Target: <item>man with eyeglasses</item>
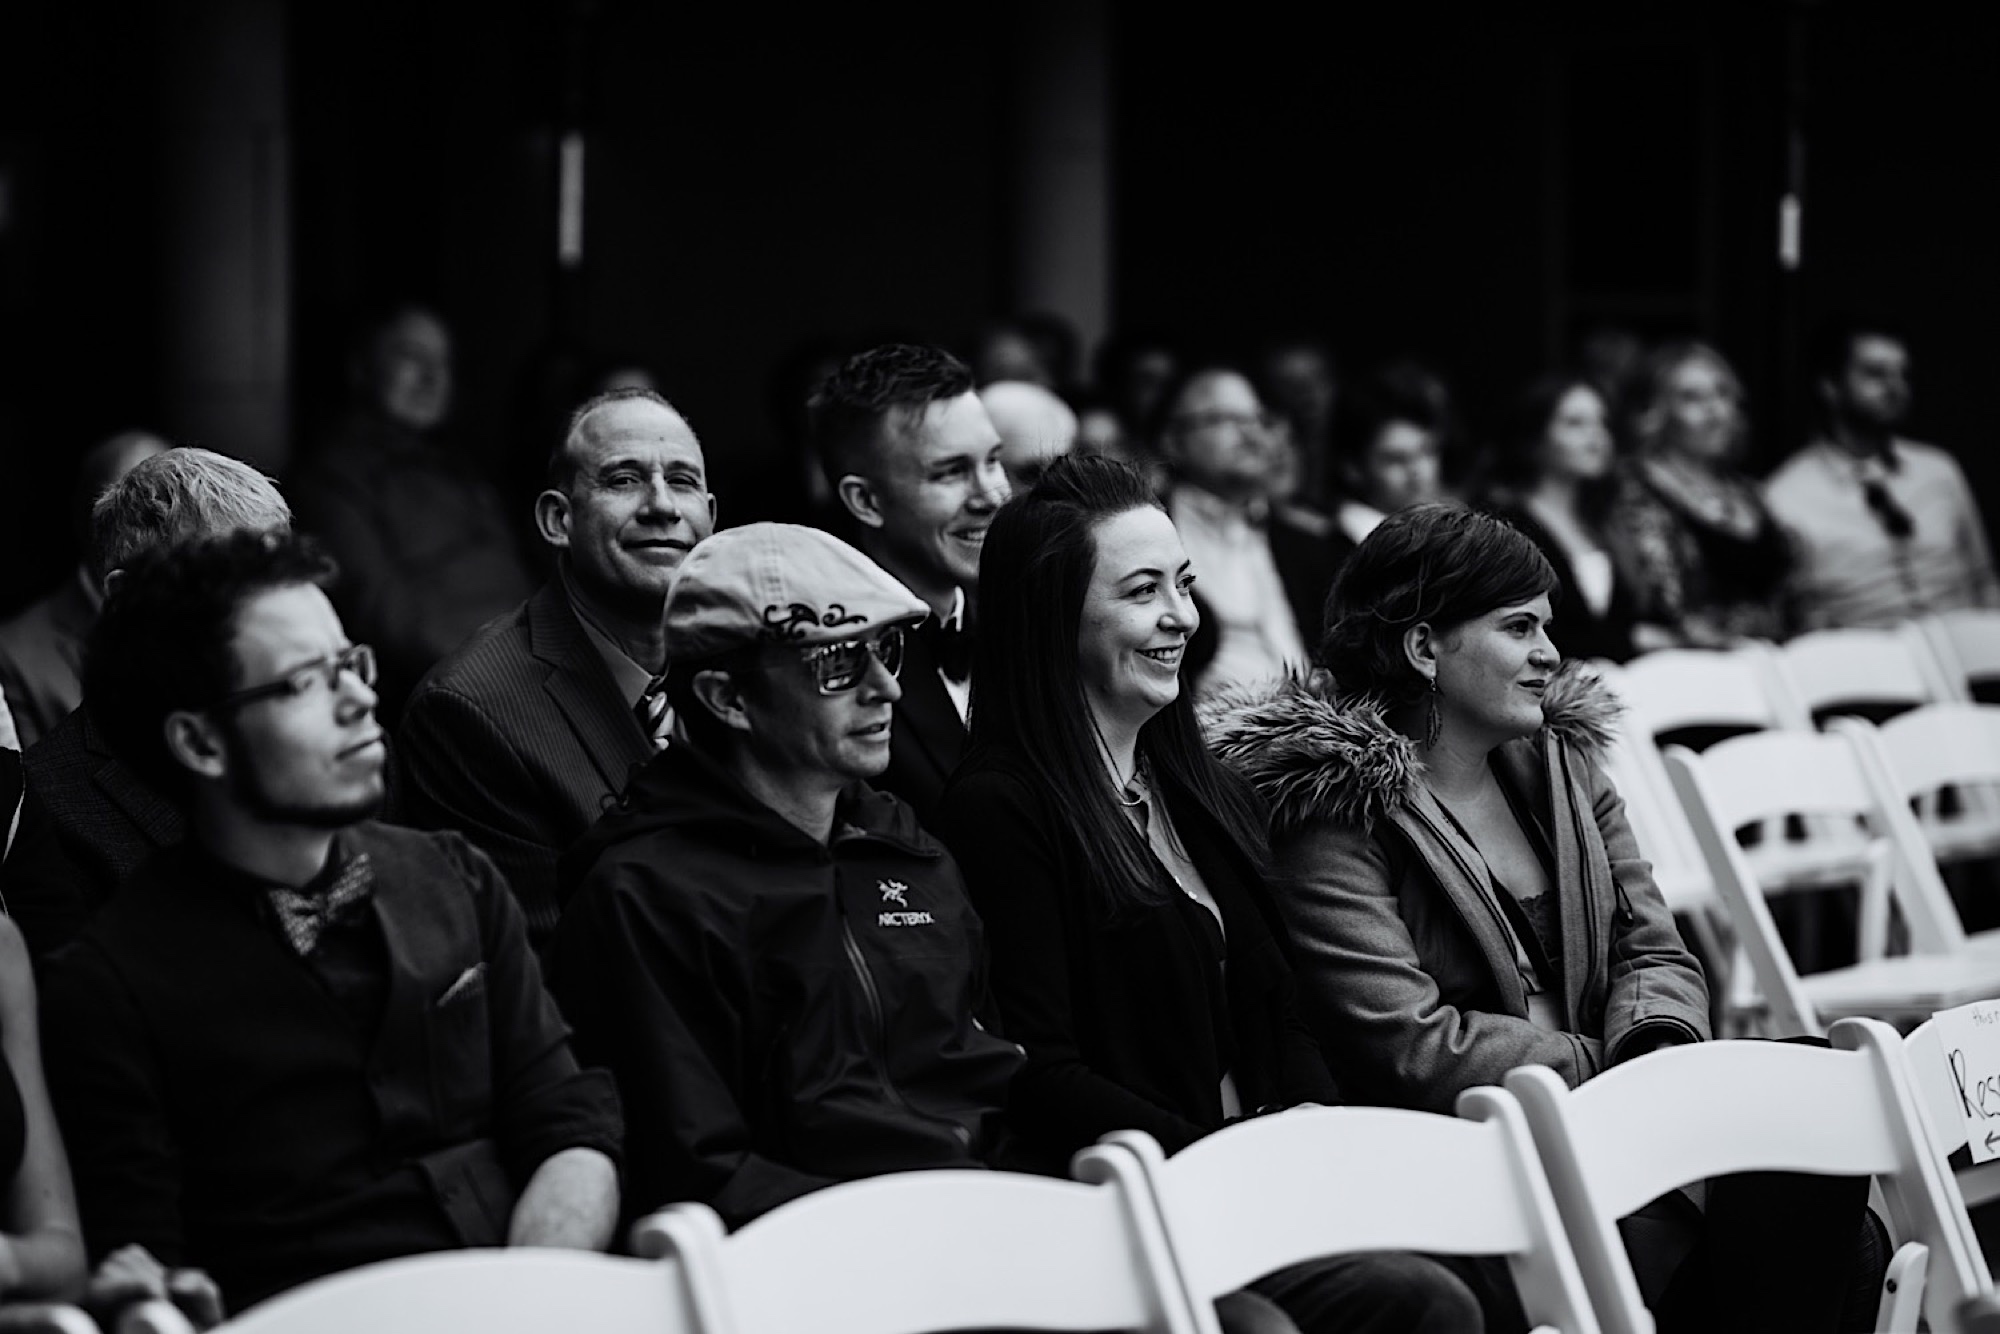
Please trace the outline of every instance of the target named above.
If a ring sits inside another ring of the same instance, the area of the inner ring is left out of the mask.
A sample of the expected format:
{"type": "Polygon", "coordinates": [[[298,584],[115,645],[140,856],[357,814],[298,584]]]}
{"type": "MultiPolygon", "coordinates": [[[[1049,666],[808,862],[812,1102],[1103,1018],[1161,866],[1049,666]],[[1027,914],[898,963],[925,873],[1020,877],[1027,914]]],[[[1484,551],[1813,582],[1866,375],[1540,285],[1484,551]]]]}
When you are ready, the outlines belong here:
{"type": "Polygon", "coordinates": [[[349,641],[324,591],[333,567],[311,543],[280,534],[242,533],[174,548],[136,564],[113,592],[91,637],[84,687],[115,750],[187,812],[187,840],[146,862],[45,974],[46,1062],[93,1258],[206,1272],[231,1311],[326,1274],[406,1254],[469,1246],[539,1245],[602,1249],[616,1223],[621,1130],[614,1088],[602,1073],[580,1070],[526,941],[520,914],[493,864],[458,835],[415,832],[370,820],[383,795],[384,741],[374,714],[375,653],[349,641]]]}
{"type": "Polygon", "coordinates": [[[533,945],[542,949],[558,921],[557,859],[615,799],[633,767],[667,744],[672,719],[657,680],[666,660],[662,615],[667,587],[689,551],[713,530],[715,514],[700,443],[682,415],[650,389],[626,389],[599,395],[579,407],[550,461],[548,485],[536,500],[537,529],[555,557],[556,577],[509,615],[493,621],[429,672],[408,701],[397,734],[396,819],[419,827],[460,830],[500,867],[522,908],[533,945]]]}
{"type": "Polygon", "coordinates": [[[564,857],[564,881],[577,883],[548,956],[551,986],[575,1030],[579,1057],[614,1073],[634,1127],[625,1180],[628,1211],[638,1214],[676,1200],[703,1200],[735,1225],[826,1184],[893,1171],[983,1165],[1003,1149],[1000,1109],[1021,1056],[974,1017],[984,1002],[982,932],[950,855],[921,829],[908,805],[868,784],[887,764],[907,634],[927,605],[852,547],[813,528],[755,523],[712,536],[685,561],[666,603],[667,688],[686,736],[637,771],[620,804],[564,857]]]}
{"type": "Polygon", "coordinates": [[[1897,436],[1910,404],[1906,342],[1880,321],[1834,320],[1817,333],[1813,361],[1824,424],[1822,435],[1775,472],[1767,484],[1767,506],[1791,538],[1794,551],[1793,595],[1800,622],[1807,628],[1886,626],[1931,612],[2000,606],[2000,597],[1982,515],[1957,461],[1946,450],[1897,436]]]}
{"type": "Polygon", "coordinates": [[[1307,635],[1317,636],[1321,607],[1333,572],[1326,536],[1301,530],[1273,512],[1271,495],[1285,474],[1285,447],[1274,416],[1267,412],[1248,378],[1231,368],[1211,365],[1194,370],[1164,395],[1154,434],[1169,475],[1164,501],[1200,578],[1197,596],[1202,621],[1184,657],[1183,672],[1205,694],[1230,684],[1271,678],[1308,661],[1307,635]]]}

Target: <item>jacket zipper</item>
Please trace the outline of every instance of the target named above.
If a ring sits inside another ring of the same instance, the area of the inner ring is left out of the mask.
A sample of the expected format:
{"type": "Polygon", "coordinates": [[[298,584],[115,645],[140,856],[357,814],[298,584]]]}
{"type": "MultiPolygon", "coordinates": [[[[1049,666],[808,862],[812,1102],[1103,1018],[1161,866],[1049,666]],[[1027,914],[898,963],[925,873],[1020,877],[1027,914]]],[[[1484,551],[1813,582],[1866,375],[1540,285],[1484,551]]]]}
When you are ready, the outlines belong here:
{"type": "MultiPolygon", "coordinates": [[[[1499,931],[1502,939],[1519,950],[1514,931],[1495,902],[1488,895],[1479,891],[1480,876],[1458,852],[1452,840],[1421,807],[1413,805],[1411,809],[1445,848],[1473,888],[1473,892],[1487,909],[1499,931]]],[[[1473,925],[1452,895],[1447,894],[1445,899],[1452,904],[1469,931],[1473,925]]],[[[1525,1001],[1526,980],[1520,977],[1520,963],[1517,957],[1513,962],[1516,976],[1522,987],[1525,1001]]]]}
{"type": "Polygon", "coordinates": [[[906,1111],[913,1111],[890,1076],[884,1055],[887,1044],[886,1020],[877,986],[871,970],[844,916],[841,924],[843,944],[848,960],[861,985],[865,999],[876,1029],[876,1044],[870,1055],[883,1089],[893,1103],[906,1111]]]}

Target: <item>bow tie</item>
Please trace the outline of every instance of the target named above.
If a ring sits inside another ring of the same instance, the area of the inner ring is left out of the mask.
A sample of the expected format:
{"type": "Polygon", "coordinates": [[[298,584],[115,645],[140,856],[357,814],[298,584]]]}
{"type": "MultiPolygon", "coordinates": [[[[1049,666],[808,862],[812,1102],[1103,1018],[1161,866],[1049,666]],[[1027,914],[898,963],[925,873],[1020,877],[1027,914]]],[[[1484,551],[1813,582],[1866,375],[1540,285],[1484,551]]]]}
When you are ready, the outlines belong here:
{"type": "Polygon", "coordinates": [[[930,647],[939,670],[951,681],[956,684],[969,680],[972,664],[973,641],[971,632],[960,627],[930,620],[925,622],[921,631],[930,647]]]}
{"type": "Polygon", "coordinates": [[[308,893],[275,886],[267,892],[279,925],[291,947],[302,957],[311,956],[326,928],[354,917],[373,898],[374,888],[371,862],[366,853],[358,853],[340,869],[330,885],[320,892],[308,893]]]}

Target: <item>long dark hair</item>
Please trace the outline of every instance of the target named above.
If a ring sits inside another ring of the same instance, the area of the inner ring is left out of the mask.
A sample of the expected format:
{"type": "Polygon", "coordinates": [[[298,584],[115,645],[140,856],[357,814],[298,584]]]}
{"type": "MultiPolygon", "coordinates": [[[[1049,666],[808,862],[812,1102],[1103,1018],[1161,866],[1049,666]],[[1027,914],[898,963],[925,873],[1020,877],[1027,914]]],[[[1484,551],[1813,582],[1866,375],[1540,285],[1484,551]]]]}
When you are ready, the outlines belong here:
{"type": "MultiPolygon", "coordinates": [[[[1574,390],[1586,390],[1598,399],[1604,413],[1607,432],[1612,427],[1611,405],[1602,388],[1580,373],[1560,372],[1537,377],[1516,399],[1500,425],[1495,462],[1495,479],[1507,487],[1524,492],[1542,480],[1544,446],[1561,404],[1574,390]]],[[[1576,490],[1580,516],[1592,526],[1601,526],[1607,519],[1618,488],[1615,445],[1613,467],[1602,477],[1583,482],[1576,490]]]]}
{"type": "MultiPolygon", "coordinates": [[[[1172,893],[1142,837],[1117,804],[1081,680],[1078,639],[1083,604],[1096,562],[1096,532],[1104,522],[1135,509],[1160,506],[1140,471],[1118,460],[1072,453],[1052,463],[1032,489],[1008,501],[996,515],[985,538],[978,589],[979,630],[973,668],[972,753],[1003,746],[1022,755],[1047,793],[1061,830],[1081,845],[1092,871],[1088,886],[1105,914],[1165,901],[1172,893]]],[[[1260,871],[1266,860],[1264,824],[1251,796],[1207,753],[1186,683],[1177,698],[1141,727],[1137,756],[1150,770],[1155,791],[1185,798],[1174,805],[1208,812],[1260,871]]]]}

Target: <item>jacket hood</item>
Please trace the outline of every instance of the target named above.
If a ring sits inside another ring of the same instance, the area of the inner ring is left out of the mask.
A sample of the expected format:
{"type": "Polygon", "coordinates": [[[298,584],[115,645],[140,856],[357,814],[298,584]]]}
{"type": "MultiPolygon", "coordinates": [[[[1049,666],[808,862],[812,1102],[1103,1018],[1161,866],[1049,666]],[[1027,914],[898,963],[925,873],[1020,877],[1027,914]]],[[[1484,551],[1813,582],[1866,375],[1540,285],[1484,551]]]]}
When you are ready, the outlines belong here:
{"type": "MultiPolygon", "coordinates": [[[[1203,727],[1209,750],[1251,784],[1270,811],[1274,838],[1326,820],[1367,830],[1406,804],[1420,778],[1414,743],[1387,723],[1381,699],[1341,694],[1325,672],[1221,692],[1200,706],[1203,727]]],[[[1611,743],[1623,704],[1595,673],[1580,664],[1564,664],[1550,680],[1543,698],[1544,731],[1593,757],[1611,743]]]]}
{"type": "MultiPolygon", "coordinates": [[[[705,842],[725,846],[750,859],[775,862],[822,858],[827,850],[755,798],[717,764],[684,743],[678,743],[634,767],[623,795],[560,859],[559,882],[567,890],[577,886],[607,848],[637,838],[671,831],[705,842]]],[[[898,799],[857,780],[842,794],[835,818],[835,841],[856,836],[878,840],[914,856],[937,856],[943,849],[921,827],[911,809],[898,799]]]]}

